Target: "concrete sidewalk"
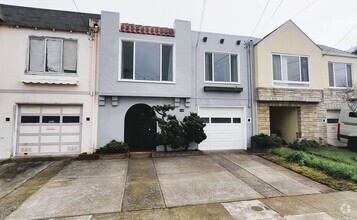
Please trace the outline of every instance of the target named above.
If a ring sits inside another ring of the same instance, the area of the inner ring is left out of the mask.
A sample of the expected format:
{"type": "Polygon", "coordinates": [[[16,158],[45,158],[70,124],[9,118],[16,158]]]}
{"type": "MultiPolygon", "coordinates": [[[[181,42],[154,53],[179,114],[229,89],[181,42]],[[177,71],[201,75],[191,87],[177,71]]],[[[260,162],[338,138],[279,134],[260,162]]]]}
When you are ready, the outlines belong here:
{"type": "Polygon", "coordinates": [[[40,219],[66,217],[73,219],[217,219],[345,219],[357,219],[357,197],[356,192],[337,192],[323,185],[253,155],[235,151],[231,152],[207,152],[205,156],[197,156],[166,158],[153,158],[110,160],[80,161],[73,161],[24,202],[13,212],[9,215],[7,219],[40,219]]]}

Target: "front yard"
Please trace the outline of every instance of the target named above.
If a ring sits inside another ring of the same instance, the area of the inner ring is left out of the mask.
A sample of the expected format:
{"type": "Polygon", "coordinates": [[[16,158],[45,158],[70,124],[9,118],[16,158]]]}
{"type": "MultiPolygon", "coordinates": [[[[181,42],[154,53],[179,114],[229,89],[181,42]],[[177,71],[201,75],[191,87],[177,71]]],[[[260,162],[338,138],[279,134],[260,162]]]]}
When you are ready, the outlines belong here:
{"type": "Polygon", "coordinates": [[[272,149],[268,154],[262,155],[262,157],[306,176],[312,179],[325,184],[335,189],[342,190],[357,190],[357,153],[343,148],[322,146],[317,148],[310,148],[305,151],[300,151],[283,147],[272,149]]]}

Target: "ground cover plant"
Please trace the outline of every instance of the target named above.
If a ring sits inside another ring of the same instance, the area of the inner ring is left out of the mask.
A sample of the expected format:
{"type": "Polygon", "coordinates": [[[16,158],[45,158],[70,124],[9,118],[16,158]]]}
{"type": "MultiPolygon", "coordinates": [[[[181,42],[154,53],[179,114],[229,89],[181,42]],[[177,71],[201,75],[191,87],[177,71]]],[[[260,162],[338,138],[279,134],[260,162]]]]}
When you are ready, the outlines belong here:
{"type": "Polygon", "coordinates": [[[272,149],[269,154],[263,155],[262,157],[267,159],[300,173],[313,179],[326,184],[335,189],[352,190],[357,190],[357,162],[354,161],[357,156],[357,153],[352,151],[335,147],[321,146],[313,146],[305,149],[304,151],[281,147],[272,149]]]}

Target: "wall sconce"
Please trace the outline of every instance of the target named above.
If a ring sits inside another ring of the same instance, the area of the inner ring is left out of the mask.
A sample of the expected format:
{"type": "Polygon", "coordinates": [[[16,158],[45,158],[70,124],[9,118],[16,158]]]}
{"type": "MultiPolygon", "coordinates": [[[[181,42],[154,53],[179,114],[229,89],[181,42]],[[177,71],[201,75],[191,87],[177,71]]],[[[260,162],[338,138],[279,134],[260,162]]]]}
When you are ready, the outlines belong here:
{"type": "Polygon", "coordinates": [[[207,37],[203,37],[203,42],[207,42],[208,38],[207,37]]]}

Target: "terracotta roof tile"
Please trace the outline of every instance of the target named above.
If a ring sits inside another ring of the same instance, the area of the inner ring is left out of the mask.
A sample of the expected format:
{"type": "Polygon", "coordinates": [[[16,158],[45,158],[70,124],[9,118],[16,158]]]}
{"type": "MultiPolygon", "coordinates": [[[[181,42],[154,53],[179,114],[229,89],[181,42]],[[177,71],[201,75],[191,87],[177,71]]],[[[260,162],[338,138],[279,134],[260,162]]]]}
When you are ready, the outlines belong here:
{"type": "Polygon", "coordinates": [[[160,36],[174,37],[175,36],[174,31],[173,29],[164,27],[160,27],[146,26],[131,24],[126,23],[122,23],[121,25],[120,32],[132,33],[139,34],[155,35],[160,36]]]}

